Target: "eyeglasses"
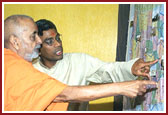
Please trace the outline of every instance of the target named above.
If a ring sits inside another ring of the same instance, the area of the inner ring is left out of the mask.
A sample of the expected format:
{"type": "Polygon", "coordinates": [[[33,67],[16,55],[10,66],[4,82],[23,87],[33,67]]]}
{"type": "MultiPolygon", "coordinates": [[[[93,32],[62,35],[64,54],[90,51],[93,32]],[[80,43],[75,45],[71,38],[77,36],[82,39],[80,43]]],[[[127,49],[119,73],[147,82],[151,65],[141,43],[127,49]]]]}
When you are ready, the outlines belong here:
{"type": "Polygon", "coordinates": [[[52,46],[53,45],[55,40],[58,42],[61,43],[62,42],[61,39],[61,35],[58,33],[55,38],[55,39],[53,37],[45,39],[43,42],[43,43],[47,43],[45,44],[52,46]]]}

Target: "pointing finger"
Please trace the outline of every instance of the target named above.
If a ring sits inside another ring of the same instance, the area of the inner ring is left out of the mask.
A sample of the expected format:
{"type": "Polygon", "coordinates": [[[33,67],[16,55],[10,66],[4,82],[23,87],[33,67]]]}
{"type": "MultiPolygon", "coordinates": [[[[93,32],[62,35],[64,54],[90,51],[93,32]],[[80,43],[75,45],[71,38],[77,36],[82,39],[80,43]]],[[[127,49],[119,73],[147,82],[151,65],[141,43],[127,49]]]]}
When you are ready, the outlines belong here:
{"type": "Polygon", "coordinates": [[[156,85],[157,88],[157,82],[154,81],[144,80],[144,84],[147,85],[156,85]]]}
{"type": "Polygon", "coordinates": [[[158,62],[158,58],[157,60],[146,62],[142,65],[146,66],[149,66],[158,62]]]}

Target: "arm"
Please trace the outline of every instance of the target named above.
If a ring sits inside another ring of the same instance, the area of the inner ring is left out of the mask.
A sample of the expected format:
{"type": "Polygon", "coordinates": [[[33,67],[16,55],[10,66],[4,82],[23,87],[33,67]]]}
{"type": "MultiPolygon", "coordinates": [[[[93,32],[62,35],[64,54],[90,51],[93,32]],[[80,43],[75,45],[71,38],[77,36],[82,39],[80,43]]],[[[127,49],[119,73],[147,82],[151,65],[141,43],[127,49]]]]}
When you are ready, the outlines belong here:
{"type": "Polygon", "coordinates": [[[133,65],[138,59],[137,57],[136,59],[128,61],[129,62],[116,62],[108,63],[104,63],[100,61],[99,62],[99,63],[103,63],[102,66],[100,66],[97,70],[97,71],[93,72],[95,73],[88,77],[87,76],[87,80],[92,82],[101,83],[118,82],[128,81],[137,79],[137,77],[133,75],[131,69],[133,65]]]}
{"type": "Polygon", "coordinates": [[[80,59],[82,62],[86,62],[81,66],[84,67],[85,67],[85,72],[84,70],[83,76],[85,76],[86,81],[91,82],[100,83],[104,83],[119,82],[128,81],[137,79],[137,77],[133,75],[131,70],[132,66],[138,59],[138,58],[131,60],[127,62],[113,62],[109,63],[105,62],[102,61],[97,58],[95,58],[91,56],[85,54],[85,55],[83,54],[80,59]]]}
{"type": "Polygon", "coordinates": [[[135,80],[137,81],[131,81],[127,82],[117,83],[103,84],[99,85],[83,86],[69,86],[64,89],[54,100],[54,102],[72,102],[89,101],[94,100],[96,99],[110,96],[123,95],[127,96],[132,98],[137,96],[138,95],[142,95],[145,91],[146,93],[146,85],[152,85],[156,86],[157,85],[156,82],[152,81],[142,80],[144,81],[135,80]]]}
{"type": "MultiPolygon", "coordinates": [[[[136,58],[136,59],[131,60],[127,62],[117,62],[102,64],[103,65],[99,68],[97,70],[92,76],[88,77],[87,78],[88,82],[89,81],[100,83],[115,82],[121,82],[125,81],[136,80],[137,78],[137,76],[141,76],[146,77],[150,79],[149,73],[150,71],[150,65],[154,64],[159,60],[155,60],[150,62],[144,62],[143,59],[136,58]]],[[[103,62],[98,62],[101,63],[103,62]]]]}

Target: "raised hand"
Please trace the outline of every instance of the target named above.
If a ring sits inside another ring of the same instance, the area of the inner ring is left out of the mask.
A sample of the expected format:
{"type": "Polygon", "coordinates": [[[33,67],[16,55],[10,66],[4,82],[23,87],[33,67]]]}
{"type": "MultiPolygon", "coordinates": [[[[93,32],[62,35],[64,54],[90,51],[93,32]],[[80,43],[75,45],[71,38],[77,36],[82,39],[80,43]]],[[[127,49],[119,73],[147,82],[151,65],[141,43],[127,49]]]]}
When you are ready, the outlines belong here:
{"type": "Polygon", "coordinates": [[[142,59],[138,59],[133,65],[131,69],[132,70],[132,74],[136,76],[140,76],[147,77],[148,79],[152,79],[151,78],[149,74],[150,70],[150,65],[152,65],[156,63],[157,62],[159,61],[157,60],[156,60],[148,62],[144,62],[144,60],[142,59]]]}

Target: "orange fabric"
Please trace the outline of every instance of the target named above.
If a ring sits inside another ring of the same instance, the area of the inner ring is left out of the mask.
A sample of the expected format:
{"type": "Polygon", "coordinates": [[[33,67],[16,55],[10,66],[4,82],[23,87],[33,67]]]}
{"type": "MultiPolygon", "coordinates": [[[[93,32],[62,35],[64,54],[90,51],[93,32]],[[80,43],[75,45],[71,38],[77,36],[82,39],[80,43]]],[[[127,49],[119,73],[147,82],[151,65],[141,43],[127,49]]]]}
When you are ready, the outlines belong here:
{"type": "Polygon", "coordinates": [[[46,110],[55,111],[60,110],[58,111],[63,111],[67,110],[67,103],[51,103],[54,98],[66,87],[66,85],[52,78],[46,74],[40,72],[33,67],[32,64],[26,61],[15,53],[7,49],[4,49],[4,100],[4,110],[7,111],[41,111],[46,110]]]}
{"type": "Polygon", "coordinates": [[[58,103],[60,104],[56,103],[51,103],[49,107],[47,107],[46,111],[54,111],[52,110],[62,111],[63,108],[66,108],[67,110],[68,103],[64,104],[66,103],[58,103]]]}

